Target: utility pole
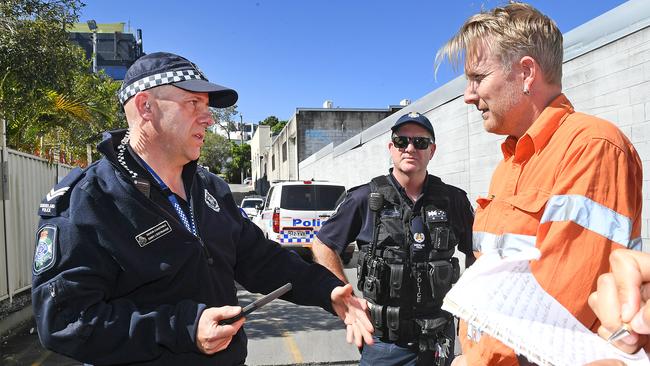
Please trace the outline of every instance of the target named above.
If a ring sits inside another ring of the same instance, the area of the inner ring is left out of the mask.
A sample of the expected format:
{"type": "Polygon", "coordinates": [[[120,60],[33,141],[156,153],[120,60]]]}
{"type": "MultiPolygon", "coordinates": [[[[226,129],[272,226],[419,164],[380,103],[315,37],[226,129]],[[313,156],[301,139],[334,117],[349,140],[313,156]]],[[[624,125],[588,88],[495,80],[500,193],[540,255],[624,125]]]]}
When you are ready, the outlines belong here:
{"type": "Polygon", "coordinates": [[[2,200],[4,206],[4,201],[9,199],[8,174],[8,162],[7,139],[7,124],[4,118],[0,115],[0,128],[2,128],[2,139],[0,149],[1,158],[0,161],[0,197],[2,200]]]}
{"type": "Polygon", "coordinates": [[[92,62],[92,71],[93,73],[97,73],[97,25],[95,20],[88,20],[87,22],[88,26],[92,33],[92,43],[93,47],[92,62]]]}
{"type": "MultiPolygon", "coordinates": [[[[92,62],[92,71],[95,75],[97,72],[97,25],[95,20],[88,20],[87,22],[88,26],[92,33],[92,43],[93,47],[92,62]]],[[[87,165],[90,165],[92,162],[92,149],[91,144],[86,144],[87,160],[87,165]]]]}
{"type": "MultiPolygon", "coordinates": [[[[240,112],[240,124],[239,128],[240,132],[240,151],[242,151],[243,147],[244,140],[243,137],[243,116],[240,112]]],[[[243,183],[244,177],[244,168],[243,164],[242,165],[240,168],[240,183],[244,184],[243,183]]],[[[242,163],[243,163],[243,161],[242,159],[242,163]]]]}

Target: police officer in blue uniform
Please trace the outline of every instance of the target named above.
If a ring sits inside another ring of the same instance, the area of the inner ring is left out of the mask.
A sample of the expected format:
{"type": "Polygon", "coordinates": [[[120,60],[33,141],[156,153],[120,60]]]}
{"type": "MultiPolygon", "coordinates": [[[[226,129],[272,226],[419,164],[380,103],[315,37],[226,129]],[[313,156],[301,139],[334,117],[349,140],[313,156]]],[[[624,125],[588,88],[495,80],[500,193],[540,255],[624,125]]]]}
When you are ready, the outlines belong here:
{"type": "Polygon", "coordinates": [[[355,240],[360,249],[358,268],[358,287],[370,305],[375,334],[375,345],[363,347],[360,365],[448,365],[452,362],[455,333],[453,317],[440,309],[442,299],[460,274],[458,260],[452,257],[456,248],[466,255],[466,266],[474,261],[471,242],[473,211],[464,191],[444,183],[437,177],[428,174],[426,168],[436,149],[433,127],[426,117],[415,111],[400,117],[392,128],[392,135],[388,147],[393,163],[388,175],[373,178],[370,183],[351,189],[335,213],[322,227],[313,246],[314,259],[331,270],[341,279],[346,281],[338,254],[351,242],[355,240]]]}
{"type": "Polygon", "coordinates": [[[40,222],[34,261],[32,300],[40,341],[46,348],[84,362],[100,365],[241,365],[245,363],[247,339],[242,326],[246,318],[222,326],[219,321],[236,316],[241,311],[236,294],[235,280],[251,292],[269,293],[289,281],[294,289],[283,297],[297,304],[320,306],[344,320],[351,338],[360,347],[364,339],[372,344],[372,326],[366,315],[365,301],[352,296],[352,290],[319,264],[308,264],[276,243],[267,240],[251,221],[242,217],[225,182],[196,164],[206,131],[213,122],[209,107],[226,108],[236,102],[238,94],[234,90],[211,83],[195,65],[183,57],[168,53],[152,53],[137,60],[127,72],[119,97],[124,107],[129,129],[107,133],[97,149],[105,156],[84,170],[74,170],[47,194],[39,208],[40,222]]]}

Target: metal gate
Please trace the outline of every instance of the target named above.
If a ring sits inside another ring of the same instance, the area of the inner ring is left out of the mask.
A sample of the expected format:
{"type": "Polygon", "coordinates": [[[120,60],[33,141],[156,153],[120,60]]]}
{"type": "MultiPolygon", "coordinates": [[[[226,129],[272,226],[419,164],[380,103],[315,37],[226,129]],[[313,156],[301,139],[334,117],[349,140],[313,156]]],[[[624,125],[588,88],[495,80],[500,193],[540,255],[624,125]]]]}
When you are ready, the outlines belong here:
{"type": "Polygon", "coordinates": [[[0,300],[11,299],[16,294],[31,287],[31,269],[35,240],[35,234],[38,222],[37,209],[41,200],[54,184],[72,170],[71,166],[51,163],[44,159],[32,155],[9,149],[0,149],[1,163],[0,195],[1,201],[0,216],[0,300]]]}

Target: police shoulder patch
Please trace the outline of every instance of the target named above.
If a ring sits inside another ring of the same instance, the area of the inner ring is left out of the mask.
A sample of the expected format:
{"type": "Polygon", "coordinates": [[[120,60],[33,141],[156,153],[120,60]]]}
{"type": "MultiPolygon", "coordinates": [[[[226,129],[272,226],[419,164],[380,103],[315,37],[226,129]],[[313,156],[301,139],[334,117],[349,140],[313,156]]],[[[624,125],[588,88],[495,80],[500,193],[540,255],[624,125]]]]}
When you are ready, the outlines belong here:
{"type": "Polygon", "coordinates": [[[41,227],[36,234],[36,243],[33,264],[33,274],[36,275],[40,274],[53,267],[56,261],[57,252],[57,227],[49,224],[41,227]]]}

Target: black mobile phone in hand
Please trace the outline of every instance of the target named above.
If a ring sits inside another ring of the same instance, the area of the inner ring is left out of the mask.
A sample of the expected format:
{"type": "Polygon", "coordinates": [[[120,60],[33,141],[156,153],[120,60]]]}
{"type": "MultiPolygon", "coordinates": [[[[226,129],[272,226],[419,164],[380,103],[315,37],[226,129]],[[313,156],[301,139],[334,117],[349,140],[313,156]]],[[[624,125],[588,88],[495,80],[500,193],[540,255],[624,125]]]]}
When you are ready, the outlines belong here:
{"type": "Polygon", "coordinates": [[[218,324],[221,325],[226,325],[231,324],[235,322],[243,317],[245,317],[254,311],[286,293],[292,289],[292,283],[288,283],[266,295],[243,308],[241,312],[235,316],[231,318],[225,319],[220,320],[218,324]]]}

